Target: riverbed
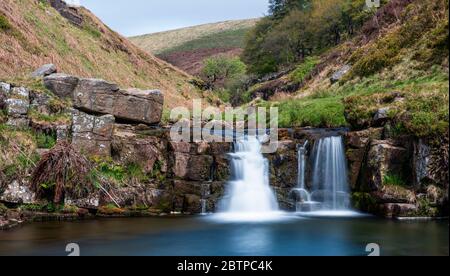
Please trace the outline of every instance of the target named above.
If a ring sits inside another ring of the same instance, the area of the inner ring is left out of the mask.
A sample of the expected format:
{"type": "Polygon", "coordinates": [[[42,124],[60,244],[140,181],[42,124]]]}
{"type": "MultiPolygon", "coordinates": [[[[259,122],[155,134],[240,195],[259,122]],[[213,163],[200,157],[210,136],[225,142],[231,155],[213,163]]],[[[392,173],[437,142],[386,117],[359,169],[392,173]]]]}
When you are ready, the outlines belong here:
{"type": "Polygon", "coordinates": [[[255,222],[242,222],[222,221],[213,216],[152,218],[103,219],[71,222],[52,222],[32,223],[13,230],[0,232],[0,255],[67,255],[66,244],[75,243],[79,245],[81,255],[86,256],[96,255],[167,256],[322,256],[362,256],[370,254],[366,251],[367,244],[379,244],[381,255],[449,255],[449,220],[437,221],[396,221],[369,217],[347,218],[307,218],[292,214],[284,216],[277,221],[255,222]]]}

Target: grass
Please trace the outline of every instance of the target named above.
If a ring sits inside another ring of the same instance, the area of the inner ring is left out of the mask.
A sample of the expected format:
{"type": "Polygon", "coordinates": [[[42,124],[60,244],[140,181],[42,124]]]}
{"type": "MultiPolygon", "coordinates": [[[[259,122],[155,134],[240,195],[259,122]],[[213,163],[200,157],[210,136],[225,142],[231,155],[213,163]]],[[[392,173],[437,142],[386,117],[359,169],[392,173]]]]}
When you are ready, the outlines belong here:
{"type": "Polygon", "coordinates": [[[187,90],[185,94],[193,98],[199,95],[200,91],[189,83],[190,77],[140,50],[128,41],[102,24],[100,20],[83,8],[78,9],[85,19],[86,24],[81,28],[69,23],[53,9],[34,0],[22,0],[20,1],[7,1],[0,9],[2,29],[0,31],[0,55],[2,59],[0,66],[0,79],[4,80],[27,75],[43,64],[51,63],[55,64],[60,72],[85,77],[101,78],[118,84],[123,88],[134,87],[144,89],[159,89],[165,92],[165,103],[167,107],[185,106],[189,104],[182,92],[187,90]],[[9,17],[17,19],[13,22],[6,20],[6,10],[9,17]],[[14,22],[21,22],[20,26],[14,22]],[[10,30],[3,33],[4,29],[10,30]]]}
{"type": "Polygon", "coordinates": [[[53,135],[49,135],[44,133],[37,133],[36,136],[37,147],[43,149],[49,149],[53,148],[56,143],[56,139],[53,135]]]}
{"type": "Polygon", "coordinates": [[[344,115],[344,107],[341,97],[331,97],[327,98],[314,98],[282,101],[277,105],[279,109],[279,127],[301,127],[305,126],[324,127],[342,127],[347,125],[344,115]]]}
{"type": "Polygon", "coordinates": [[[305,79],[312,71],[315,67],[320,61],[321,60],[317,57],[308,57],[299,65],[298,65],[296,69],[290,74],[289,78],[290,78],[292,82],[297,83],[302,83],[305,79]]]}
{"type": "Polygon", "coordinates": [[[210,45],[214,42],[204,40],[208,37],[221,43],[217,43],[218,48],[228,47],[225,45],[231,45],[234,47],[237,45],[242,45],[242,37],[240,37],[246,33],[242,30],[247,30],[255,25],[257,20],[253,19],[248,20],[238,20],[230,21],[208,24],[163,32],[134,37],[129,39],[148,52],[156,54],[160,54],[168,51],[173,52],[173,49],[188,49],[196,44],[206,44],[210,45]]]}
{"type": "Polygon", "coordinates": [[[386,185],[395,186],[404,187],[406,184],[402,177],[401,177],[398,175],[390,173],[389,173],[385,175],[383,179],[383,184],[386,185]]]}
{"type": "Polygon", "coordinates": [[[190,51],[206,49],[227,48],[243,48],[245,43],[245,37],[247,32],[251,29],[247,28],[242,28],[244,29],[228,30],[204,36],[194,40],[188,41],[178,46],[164,50],[159,55],[163,56],[171,53],[178,52],[190,51]]]}

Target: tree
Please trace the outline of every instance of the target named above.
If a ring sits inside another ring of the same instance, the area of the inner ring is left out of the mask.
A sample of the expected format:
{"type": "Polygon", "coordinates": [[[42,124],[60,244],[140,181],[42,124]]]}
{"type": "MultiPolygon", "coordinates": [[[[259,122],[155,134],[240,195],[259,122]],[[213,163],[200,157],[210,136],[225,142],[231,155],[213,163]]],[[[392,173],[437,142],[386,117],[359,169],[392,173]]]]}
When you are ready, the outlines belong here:
{"type": "Polygon", "coordinates": [[[209,58],[204,61],[204,66],[202,70],[202,76],[204,80],[207,84],[209,89],[213,89],[219,87],[223,87],[226,82],[238,76],[242,75],[246,73],[246,65],[237,57],[232,58],[222,55],[209,58]]]}

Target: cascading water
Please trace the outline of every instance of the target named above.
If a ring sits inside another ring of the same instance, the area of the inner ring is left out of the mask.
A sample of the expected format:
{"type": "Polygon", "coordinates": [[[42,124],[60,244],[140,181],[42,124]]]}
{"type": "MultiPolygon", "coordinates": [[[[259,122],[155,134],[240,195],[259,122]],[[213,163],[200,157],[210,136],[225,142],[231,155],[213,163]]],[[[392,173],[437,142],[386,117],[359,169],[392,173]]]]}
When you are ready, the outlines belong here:
{"type": "Polygon", "coordinates": [[[350,207],[348,182],[347,165],[345,154],[343,139],[339,136],[322,138],[315,143],[313,151],[313,162],[312,189],[311,194],[312,200],[323,204],[322,208],[326,210],[346,210],[350,207]]]}
{"type": "Polygon", "coordinates": [[[305,189],[305,181],[306,161],[306,148],[308,144],[308,140],[302,145],[298,145],[297,151],[298,153],[298,172],[297,187],[300,189],[305,189]]]}
{"type": "Polygon", "coordinates": [[[255,220],[267,218],[272,216],[279,211],[279,207],[275,195],[270,186],[269,179],[269,165],[268,160],[264,158],[261,152],[261,144],[256,137],[248,137],[244,140],[240,140],[235,143],[235,152],[228,155],[231,157],[232,180],[229,184],[225,195],[220,204],[220,213],[230,218],[255,220]]]}

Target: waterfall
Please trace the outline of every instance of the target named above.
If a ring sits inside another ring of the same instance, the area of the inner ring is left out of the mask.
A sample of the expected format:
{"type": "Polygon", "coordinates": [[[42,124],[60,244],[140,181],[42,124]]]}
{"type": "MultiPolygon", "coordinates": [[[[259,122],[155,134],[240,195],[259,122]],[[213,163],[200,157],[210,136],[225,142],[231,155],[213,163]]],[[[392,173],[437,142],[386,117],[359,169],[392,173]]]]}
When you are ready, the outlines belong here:
{"type": "Polygon", "coordinates": [[[298,173],[297,184],[297,188],[305,190],[305,178],[306,158],[306,148],[308,144],[308,140],[302,145],[298,145],[297,149],[298,155],[298,173]]]}
{"type": "Polygon", "coordinates": [[[232,173],[232,181],[230,181],[226,191],[226,194],[221,203],[221,212],[233,214],[254,214],[257,216],[265,213],[269,213],[278,211],[279,207],[274,193],[270,186],[269,179],[269,165],[268,160],[264,158],[261,152],[261,143],[254,137],[247,137],[247,139],[236,141],[234,146],[235,152],[230,154],[232,173]]]}
{"type": "Polygon", "coordinates": [[[321,202],[323,205],[322,209],[335,210],[343,210],[348,209],[350,204],[348,182],[347,165],[343,140],[339,135],[335,137],[328,137],[320,139],[315,143],[313,151],[313,164],[312,187],[311,196],[313,201],[321,202]]]}

